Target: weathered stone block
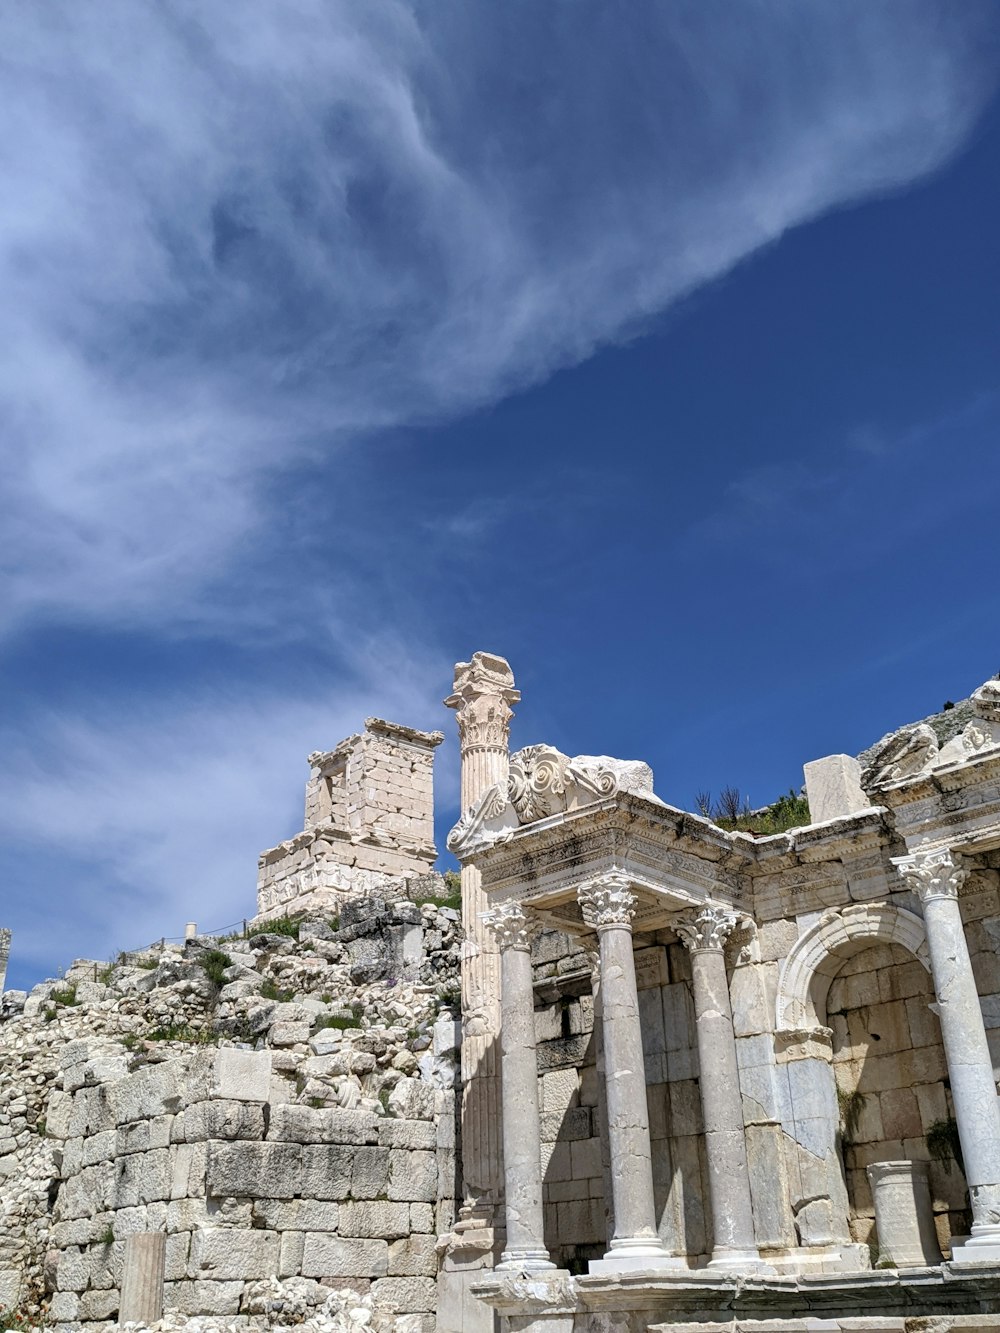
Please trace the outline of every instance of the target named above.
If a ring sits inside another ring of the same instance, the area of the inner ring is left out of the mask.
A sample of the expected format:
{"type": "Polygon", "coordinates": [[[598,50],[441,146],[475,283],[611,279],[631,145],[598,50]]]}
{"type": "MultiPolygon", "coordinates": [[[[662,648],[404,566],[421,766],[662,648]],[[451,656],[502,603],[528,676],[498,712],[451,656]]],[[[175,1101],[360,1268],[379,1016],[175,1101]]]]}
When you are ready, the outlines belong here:
{"type": "Polygon", "coordinates": [[[339,1206],[339,1226],[341,1235],[347,1237],[392,1239],[409,1234],[409,1207],[403,1203],[380,1201],[352,1201],[339,1206]]]}
{"type": "Polygon", "coordinates": [[[192,1278],[218,1281],[255,1279],[274,1275],[278,1268],[280,1242],[278,1234],[272,1231],[221,1228],[217,1230],[199,1230],[192,1236],[187,1274],[192,1278]]]}
{"type": "Polygon", "coordinates": [[[243,1289],[242,1281],[187,1280],[165,1283],[165,1307],[172,1312],[190,1315],[229,1315],[237,1313],[243,1289]]]}
{"type": "Polygon", "coordinates": [[[305,1236],[302,1261],[302,1276],[318,1278],[382,1278],[388,1272],[388,1246],[385,1240],[344,1239],[324,1233],[310,1233],[305,1236]]]}
{"type": "Polygon", "coordinates": [[[354,1199],[375,1199],[386,1194],[390,1159],[390,1150],[382,1147],[369,1147],[363,1146],[355,1149],[352,1155],[351,1194],[354,1199]]]}
{"type": "Polygon", "coordinates": [[[435,1112],[435,1104],[434,1089],[429,1085],[410,1078],[401,1078],[390,1092],[388,1100],[388,1109],[391,1115],[407,1120],[432,1120],[435,1112]]]}
{"type": "Polygon", "coordinates": [[[378,1301],[383,1301],[395,1308],[413,1313],[430,1313],[435,1309],[436,1293],[436,1283],[432,1277],[384,1277],[374,1282],[372,1288],[373,1297],[378,1301]]]}
{"type": "Polygon", "coordinates": [[[389,1155],[388,1196],[390,1200],[405,1200],[409,1202],[435,1201],[437,1197],[437,1162],[435,1153],[427,1151],[392,1150],[389,1155]]]}
{"type": "Polygon", "coordinates": [[[95,1092],[106,1092],[108,1108],[114,1124],[119,1125],[167,1114],[174,1114],[182,1108],[184,1100],[181,1084],[181,1070],[173,1061],[141,1067],[126,1077],[91,1090],[95,1092]]]}
{"type": "Polygon", "coordinates": [[[870,807],[871,803],[862,789],[860,781],[861,765],[856,758],[843,754],[836,754],[806,763],[803,768],[811,823],[818,823],[845,817],[870,807]]]}
{"type": "Polygon", "coordinates": [[[273,1108],[268,1133],[268,1140],[295,1142],[309,1144],[353,1144],[362,1145],[376,1142],[378,1138],[377,1117],[371,1112],[309,1107],[285,1104],[273,1108]]]}
{"type": "Polygon", "coordinates": [[[388,1276],[422,1276],[435,1277],[437,1270],[437,1257],[435,1249],[436,1237],[430,1234],[412,1235],[390,1243],[388,1254],[388,1276]]]}
{"type": "Polygon", "coordinates": [[[250,1140],[264,1138],[264,1108],[259,1104],[231,1099],[220,1099],[195,1103],[184,1111],[182,1117],[182,1130],[185,1142],[194,1143],[210,1139],[231,1140],[250,1140]]]}
{"type": "Polygon", "coordinates": [[[190,1082],[194,1099],[224,1099],[238,1101],[263,1103],[268,1100],[271,1071],[271,1053],[267,1051],[248,1051],[230,1047],[222,1047],[217,1050],[200,1053],[192,1067],[190,1082]]]}
{"type": "Polygon", "coordinates": [[[433,1150],[438,1144],[438,1137],[433,1123],[423,1120],[401,1120],[385,1118],[378,1121],[378,1139],[380,1144],[391,1148],[433,1150]]]}
{"type": "Polygon", "coordinates": [[[303,1178],[302,1151],[298,1144],[275,1143],[237,1143],[210,1141],[208,1146],[207,1191],[212,1196],[239,1196],[253,1198],[288,1198],[301,1194],[303,1178]]]}
{"type": "Polygon", "coordinates": [[[353,1153],[351,1147],[335,1145],[311,1145],[302,1148],[302,1193],[304,1197],[322,1200],[346,1200],[350,1194],[353,1153]]]}

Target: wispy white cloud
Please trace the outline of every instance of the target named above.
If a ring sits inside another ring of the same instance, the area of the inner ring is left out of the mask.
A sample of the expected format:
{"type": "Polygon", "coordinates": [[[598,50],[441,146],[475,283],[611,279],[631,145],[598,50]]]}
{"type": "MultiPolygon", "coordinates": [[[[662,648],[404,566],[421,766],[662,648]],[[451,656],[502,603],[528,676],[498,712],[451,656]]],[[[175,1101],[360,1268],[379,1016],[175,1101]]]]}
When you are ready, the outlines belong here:
{"type": "MultiPolygon", "coordinates": [[[[368,678],[362,683],[339,687],[334,700],[320,687],[296,699],[262,689],[247,695],[203,691],[193,698],[160,698],[151,703],[53,713],[2,734],[5,762],[0,778],[0,841],[6,847],[4,924],[15,928],[15,961],[22,967],[48,967],[76,956],[104,957],[121,948],[136,948],[161,935],[180,935],[187,919],[214,928],[255,914],[256,853],[301,829],[306,754],[352,733],[373,710],[431,726],[438,720],[442,682],[411,658],[403,671],[390,644],[374,660],[360,663],[368,678]]],[[[455,794],[445,772],[439,784],[444,794],[455,794]]]]}
{"type": "Polygon", "coordinates": [[[275,473],[389,425],[453,415],[580,360],[803,220],[848,200],[901,185],[939,166],[962,141],[989,89],[990,74],[976,44],[984,10],[917,1],[903,9],[855,5],[633,6],[627,22],[601,4],[478,6],[454,3],[332,6],[312,0],[229,9],[190,2],[37,5],[13,0],[0,13],[5,124],[0,134],[0,273],[4,286],[0,409],[6,445],[0,566],[8,624],[64,616],[165,625],[192,615],[197,594],[223,580],[249,539],[267,541],[275,473]]]}

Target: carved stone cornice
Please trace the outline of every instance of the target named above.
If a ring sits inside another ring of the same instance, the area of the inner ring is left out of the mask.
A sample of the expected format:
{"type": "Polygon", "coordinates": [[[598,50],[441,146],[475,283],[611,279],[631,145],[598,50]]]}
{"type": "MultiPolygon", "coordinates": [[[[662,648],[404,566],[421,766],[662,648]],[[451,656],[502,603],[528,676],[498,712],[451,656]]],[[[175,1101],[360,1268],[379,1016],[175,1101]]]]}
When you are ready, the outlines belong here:
{"type": "Polygon", "coordinates": [[[456,663],[453,692],[445,701],[445,705],[456,710],[462,755],[478,749],[508,750],[509,728],[513,712],[511,705],[520,701],[520,692],[515,688],[512,670],[504,658],[484,652],[476,652],[469,663],[456,663]]]}
{"type": "Polygon", "coordinates": [[[730,934],[734,931],[739,921],[738,914],[720,906],[708,905],[696,913],[686,913],[672,919],[671,925],[687,948],[691,952],[707,950],[722,951],[730,934]]]}
{"type": "Polygon", "coordinates": [[[626,927],[631,929],[631,922],[636,910],[637,898],[631,890],[629,876],[617,871],[612,871],[579,885],[577,896],[585,924],[591,929],[599,932],[605,929],[616,927],[626,927]]]}
{"type": "Polygon", "coordinates": [[[482,914],[481,920],[493,933],[501,950],[514,949],[530,952],[533,941],[541,931],[541,923],[533,912],[516,902],[504,902],[482,914]]]}
{"type": "Polygon", "coordinates": [[[961,892],[970,872],[958,862],[949,849],[938,849],[933,851],[919,852],[903,857],[893,858],[893,863],[909,888],[915,893],[922,903],[938,899],[957,899],[961,892]]]}

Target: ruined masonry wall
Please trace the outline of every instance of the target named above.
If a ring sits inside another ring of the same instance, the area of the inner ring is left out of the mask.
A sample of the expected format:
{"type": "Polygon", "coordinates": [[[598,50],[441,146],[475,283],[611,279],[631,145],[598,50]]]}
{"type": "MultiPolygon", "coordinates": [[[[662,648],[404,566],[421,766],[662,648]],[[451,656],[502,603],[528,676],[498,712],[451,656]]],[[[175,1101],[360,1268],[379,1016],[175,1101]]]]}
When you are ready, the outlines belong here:
{"type": "Polygon", "coordinates": [[[124,1060],[88,1057],[85,1042],[64,1051],[61,1090],[51,1096],[48,1133],[62,1142],[62,1184],[56,1199],[50,1244],[59,1253],[50,1315],[57,1320],[104,1321],[117,1315],[125,1235],[156,1229],[167,1233],[165,1302],[168,1309],[187,1314],[234,1315],[254,1310],[272,1277],[305,1279],[318,1306],[334,1286],[352,1286],[402,1313],[427,1316],[420,1327],[433,1328],[436,1233],[450,1219],[440,1215],[439,1197],[453,1195],[453,1095],[412,1079],[399,1080],[387,1098],[386,1114],[272,1102],[272,1052],[226,1049],[198,1053],[123,1073],[124,1060]]]}
{"type": "Polygon", "coordinates": [[[412,881],[429,873],[436,857],[433,835],[433,754],[443,735],[439,732],[428,733],[370,717],[363,732],[345,739],[331,751],[311,754],[310,775],[306,788],[304,829],[297,836],[261,853],[258,865],[258,913],[263,916],[335,908],[339,903],[375,892],[405,898],[412,881]]]}

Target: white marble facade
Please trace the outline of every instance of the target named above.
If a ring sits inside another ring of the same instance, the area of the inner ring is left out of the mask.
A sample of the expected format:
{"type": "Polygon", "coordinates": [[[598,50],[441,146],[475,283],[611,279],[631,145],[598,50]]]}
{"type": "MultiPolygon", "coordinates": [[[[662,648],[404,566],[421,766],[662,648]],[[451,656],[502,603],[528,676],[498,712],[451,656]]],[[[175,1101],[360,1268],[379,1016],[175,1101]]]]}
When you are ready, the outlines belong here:
{"type": "Polygon", "coordinates": [[[960,1274],[1000,1263],[1000,1118],[994,1062],[1000,1049],[1000,683],[988,682],[972,698],[973,720],[943,746],[926,725],[886,739],[862,764],[841,754],[805,767],[813,823],[770,837],[726,831],[655,797],[647,765],[593,757],[570,758],[540,744],[510,755],[508,771],[465,810],[448,843],[476,879],[499,949],[502,1014],[522,1036],[502,1046],[503,1195],[520,1202],[497,1233],[497,1276],[474,1288],[484,1301],[512,1316],[530,1314],[509,1269],[550,1291],[552,1311],[580,1310],[581,1291],[605,1291],[615,1281],[683,1284],[703,1280],[872,1282],[871,1264],[893,1252],[960,1274]],[[531,1002],[535,1026],[522,1032],[531,1002]]]}

